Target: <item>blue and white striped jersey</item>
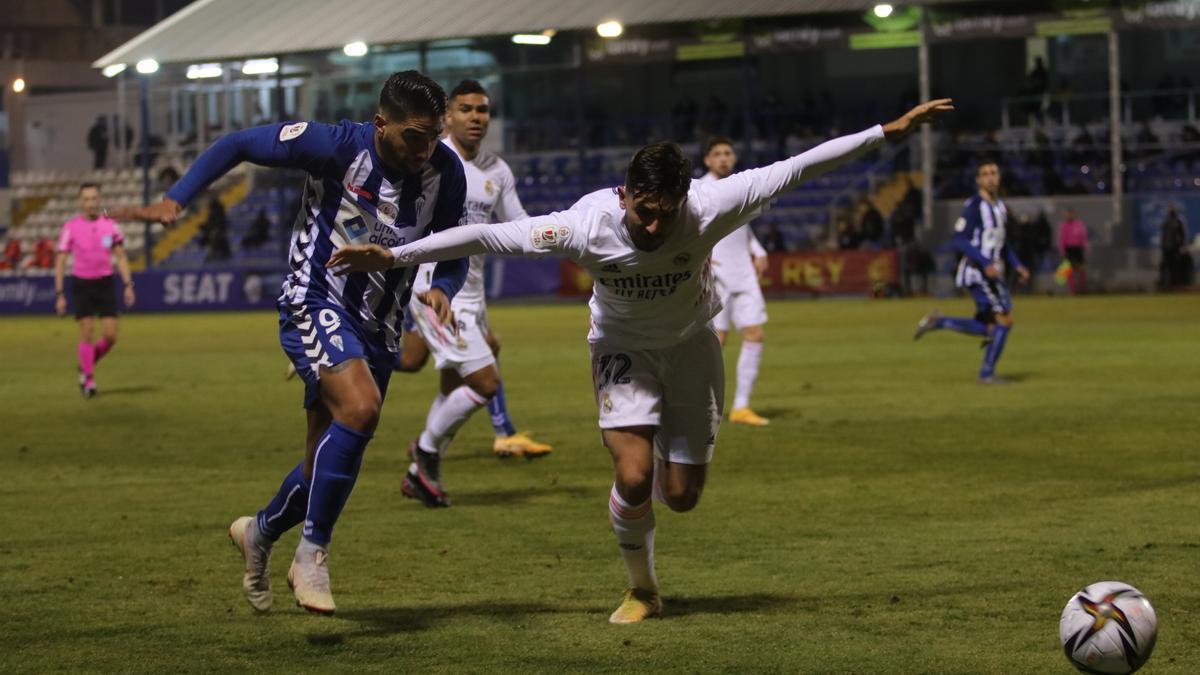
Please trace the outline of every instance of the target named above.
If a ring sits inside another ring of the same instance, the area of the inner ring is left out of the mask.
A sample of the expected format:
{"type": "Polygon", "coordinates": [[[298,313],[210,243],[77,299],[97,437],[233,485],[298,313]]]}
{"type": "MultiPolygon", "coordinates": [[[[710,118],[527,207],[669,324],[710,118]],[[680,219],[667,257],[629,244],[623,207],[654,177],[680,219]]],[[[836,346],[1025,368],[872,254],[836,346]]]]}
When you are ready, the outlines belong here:
{"type": "MultiPolygon", "coordinates": [[[[356,319],[365,336],[381,339],[395,352],[398,348],[404,309],[407,305],[416,268],[396,268],[382,273],[357,273],[338,278],[324,267],[335,248],[348,244],[376,243],[386,247],[398,246],[461,223],[467,187],[463,167],[456,155],[439,142],[421,173],[409,175],[385,166],[376,152],[374,125],[343,121],[336,125],[308,122],[276,124],[228,134],[203,154],[166,196],[185,205],[208,184],[243,160],[266,166],[299,168],[308,173],[302,204],[292,231],[289,258],[290,272],[283,283],[279,308],[300,317],[321,306],[337,306],[356,319]]],[[[452,298],[461,287],[467,271],[466,258],[439,264],[432,283],[452,298]]]]}
{"type": "Polygon", "coordinates": [[[983,270],[989,265],[994,265],[1002,272],[1006,262],[1014,267],[1021,266],[1011,248],[1006,243],[1007,209],[1002,201],[990,202],[977,193],[966,201],[962,214],[955,224],[954,246],[962,255],[957,268],[955,279],[957,287],[966,287],[983,283],[986,276],[983,270]]]}

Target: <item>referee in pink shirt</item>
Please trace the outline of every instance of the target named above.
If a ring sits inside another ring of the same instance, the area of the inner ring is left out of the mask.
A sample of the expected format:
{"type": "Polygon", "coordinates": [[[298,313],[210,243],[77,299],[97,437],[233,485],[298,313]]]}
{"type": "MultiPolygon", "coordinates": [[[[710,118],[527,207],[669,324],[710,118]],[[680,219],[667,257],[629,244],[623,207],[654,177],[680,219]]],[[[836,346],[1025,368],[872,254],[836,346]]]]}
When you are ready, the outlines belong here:
{"type": "Polygon", "coordinates": [[[1088,246],[1088,233],[1086,227],[1082,221],[1078,219],[1074,211],[1068,207],[1065,212],[1065,217],[1059,226],[1058,241],[1059,252],[1061,257],[1067,259],[1071,265],[1071,275],[1069,279],[1069,289],[1072,294],[1084,293],[1086,289],[1086,254],[1088,246]]]}
{"type": "Polygon", "coordinates": [[[124,300],[127,308],[134,306],[135,298],[128,260],[123,247],[124,238],[117,224],[101,212],[100,205],[100,189],[97,183],[85,183],[80,186],[79,201],[82,212],[64,224],[58,243],[55,268],[56,313],[60,316],[66,315],[67,304],[64,292],[64,278],[68,254],[72,259],[72,278],[71,295],[80,329],[80,341],[78,346],[79,384],[84,398],[90,398],[97,393],[94,377],[94,365],[112,349],[118,337],[118,312],[113,271],[113,256],[124,285],[124,300]],[[93,343],[95,316],[99,316],[101,339],[93,343]]]}

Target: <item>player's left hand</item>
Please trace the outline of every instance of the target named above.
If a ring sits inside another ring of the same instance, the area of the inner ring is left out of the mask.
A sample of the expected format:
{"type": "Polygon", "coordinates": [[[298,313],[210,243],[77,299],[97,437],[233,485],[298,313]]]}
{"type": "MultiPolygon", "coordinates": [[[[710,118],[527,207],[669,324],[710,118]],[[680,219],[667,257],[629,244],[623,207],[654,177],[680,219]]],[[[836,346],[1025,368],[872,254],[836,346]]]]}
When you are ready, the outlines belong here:
{"type": "Polygon", "coordinates": [[[124,300],[126,308],[132,308],[135,303],[136,298],[134,290],[132,285],[126,285],[124,289],[124,300]]]}
{"type": "Polygon", "coordinates": [[[920,104],[896,120],[883,125],[883,129],[886,139],[893,140],[902,137],[914,130],[922,124],[931,122],[943,115],[955,110],[952,99],[946,98],[944,99],[937,99],[920,104]]]}
{"type": "Polygon", "coordinates": [[[419,301],[433,309],[437,315],[438,321],[442,326],[450,328],[453,333],[457,334],[457,324],[454,318],[450,300],[442,290],[438,288],[433,288],[428,291],[416,295],[419,301]]]}
{"type": "Polygon", "coordinates": [[[376,244],[366,244],[364,245],[348,245],[335,250],[326,264],[326,268],[331,269],[336,276],[343,276],[355,272],[382,272],[391,269],[394,263],[394,257],[389,249],[376,244]]]}
{"type": "Polygon", "coordinates": [[[1021,282],[1028,282],[1031,276],[1030,272],[1026,267],[1022,266],[1018,266],[1016,270],[1018,276],[1021,282]]]}
{"type": "Polygon", "coordinates": [[[768,258],[765,256],[758,256],[752,258],[754,268],[758,276],[762,276],[767,271],[768,265],[768,258]]]}

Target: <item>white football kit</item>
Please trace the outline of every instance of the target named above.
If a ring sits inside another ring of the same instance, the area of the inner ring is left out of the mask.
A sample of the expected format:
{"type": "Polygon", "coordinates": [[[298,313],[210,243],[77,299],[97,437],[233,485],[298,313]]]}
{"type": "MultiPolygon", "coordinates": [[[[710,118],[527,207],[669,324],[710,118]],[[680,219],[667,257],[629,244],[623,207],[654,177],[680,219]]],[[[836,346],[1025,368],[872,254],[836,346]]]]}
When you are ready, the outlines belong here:
{"type": "Polygon", "coordinates": [[[707,464],[711,459],[722,414],[725,382],[721,350],[709,323],[721,308],[708,259],[717,243],[739,227],[775,197],[883,143],[883,128],[876,126],[862,132],[828,141],[802,154],[756,169],[741,172],[715,182],[693,182],[684,204],[661,245],[653,251],[640,250],[633,244],[615,188],[590,193],[566,211],[494,225],[464,225],[391,249],[397,267],[483,253],[535,256],[564,255],[584,267],[594,279],[589,337],[594,385],[601,429],[656,425],[655,452],[658,457],[685,464],[707,464]]]}
{"type": "MultiPolygon", "coordinates": [[[[713,249],[711,257],[717,292],[723,309],[712,319],[715,330],[726,332],[732,327],[739,329],[766,324],[768,318],[761,288],[752,258],[766,257],[766,252],[756,238],[750,226],[747,222],[719,241],[713,249]]],[[[708,173],[698,181],[706,183],[719,180],[714,174],[708,173]]]]}
{"type": "MultiPolygon", "coordinates": [[[[429,290],[435,264],[421,265],[414,283],[413,294],[408,306],[409,314],[430,351],[438,369],[455,369],[462,378],[495,363],[495,359],[485,338],[489,331],[486,311],[483,255],[472,255],[469,261],[469,271],[464,284],[451,303],[458,329],[456,333],[439,323],[435,312],[416,298],[416,293],[429,290]]],[[[516,182],[510,167],[494,153],[482,150],[470,161],[464,159],[450,138],[441,141],[462,160],[467,187],[464,215],[467,224],[491,224],[494,217],[501,221],[513,221],[528,217],[515,190],[516,182]]]]}

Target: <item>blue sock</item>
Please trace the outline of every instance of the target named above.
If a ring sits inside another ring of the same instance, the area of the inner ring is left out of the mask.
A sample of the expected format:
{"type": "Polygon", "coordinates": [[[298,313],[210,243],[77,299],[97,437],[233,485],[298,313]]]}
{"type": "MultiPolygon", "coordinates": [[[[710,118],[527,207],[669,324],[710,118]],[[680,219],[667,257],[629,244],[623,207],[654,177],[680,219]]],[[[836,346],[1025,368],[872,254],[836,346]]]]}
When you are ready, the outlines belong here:
{"type": "Polygon", "coordinates": [[[371,437],[351,429],[334,420],[325,434],[318,442],[314,461],[313,476],[303,533],[303,537],[310,542],[319,546],[327,546],[331,540],[332,530],[354,486],[361,464],[362,456],[371,437]]]}
{"type": "Polygon", "coordinates": [[[305,517],[309,495],[309,485],[304,476],[304,462],[301,462],[285,477],[277,493],[266,507],[258,512],[257,517],[258,530],[263,536],[271,541],[277,541],[282,534],[303,521],[305,517]]]}
{"type": "Polygon", "coordinates": [[[511,436],[515,434],[516,430],[509,416],[506,404],[503,382],[500,380],[496,395],[488,402],[487,406],[491,421],[496,435],[501,436],[511,436]]]}
{"type": "Polygon", "coordinates": [[[987,330],[985,324],[973,318],[955,317],[943,317],[938,319],[935,325],[940,329],[948,329],[970,335],[983,336],[987,334],[987,330]]]}
{"type": "Polygon", "coordinates": [[[995,367],[1003,351],[1010,328],[1006,326],[996,325],[992,334],[992,339],[985,351],[983,363],[980,373],[980,378],[992,377],[995,371],[995,367]]]}

